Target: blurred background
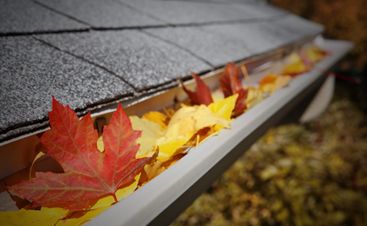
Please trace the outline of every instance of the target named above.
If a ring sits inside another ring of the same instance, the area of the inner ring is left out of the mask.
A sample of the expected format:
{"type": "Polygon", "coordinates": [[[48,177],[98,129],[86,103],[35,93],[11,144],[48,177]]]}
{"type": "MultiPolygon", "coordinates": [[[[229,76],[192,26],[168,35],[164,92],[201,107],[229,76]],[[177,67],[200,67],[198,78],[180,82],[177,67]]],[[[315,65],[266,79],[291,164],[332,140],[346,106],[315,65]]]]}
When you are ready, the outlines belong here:
{"type": "Polygon", "coordinates": [[[285,125],[272,129],[249,150],[205,193],[198,198],[172,225],[309,225],[367,225],[367,87],[366,83],[367,65],[367,0],[311,0],[307,1],[271,0],[270,3],[295,13],[303,17],[325,25],[324,37],[354,41],[355,48],[345,59],[332,69],[332,73],[336,78],[336,85],[333,100],[326,112],[311,123],[285,125]]]}

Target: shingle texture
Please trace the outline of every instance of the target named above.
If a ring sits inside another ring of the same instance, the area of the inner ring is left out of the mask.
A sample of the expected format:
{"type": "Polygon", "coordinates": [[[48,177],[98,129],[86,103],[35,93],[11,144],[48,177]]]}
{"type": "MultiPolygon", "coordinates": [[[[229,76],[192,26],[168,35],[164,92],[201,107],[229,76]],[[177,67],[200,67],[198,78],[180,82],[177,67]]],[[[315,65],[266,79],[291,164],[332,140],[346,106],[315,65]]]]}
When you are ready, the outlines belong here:
{"type": "Polygon", "coordinates": [[[29,0],[0,0],[0,34],[15,33],[25,33],[38,32],[42,31],[45,32],[61,30],[75,30],[84,29],[88,27],[78,22],[58,14],[35,3],[29,0]]]}
{"type": "Polygon", "coordinates": [[[135,10],[115,0],[61,0],[36,0],[47,6],[57,10],[62,13],[77,19],[86,23],[93,27],[98,28],[111,28],[126,27],[149,26],[162,24],[166,24],[165,23],[150,16],[142,14],[135,10]]]}
{"type": "Polygon", "coordinates": [[[230,61],[237,61],[272,50],[305,38],[314,36],[323,31],[321,26],[266,4],[261,0],[232,0],[228,1],[216,0],[105,0],[0,0],[0,142],[19,135],[47,126],[47,113],[50,109],[52,95],[65,104],[69,104],[80,113],[114,103],[121,99],[139,98],[177,84],[177,79],[188,78],[191,72],[203,73],[214,68],[223,66],[230,61]]]}
{"type": "Polygon", "coordinates": [[[283,11],[268,7],[264,7],[259,4],[254,5],[249,3],[246,7],[242,4],[226,4],[214,2],[188,1],[162,1],[140,0],[118,0],[133,7],[140,10],[140,11],[158,18],[171,24],[191,24],[206,23],[223,22],[247,20],[251,20],[283,14],[283,11]]]}
{"type": "Polygon", "coordinates": [[[63,50],[106,68],[119,76],[131,84],[138,90],[144,90],[176,80],[176,79],[185,77],[192,72],[197,72],[211,69],[209,66],[194,56],[183,50],[158,39],[150,36],[142,32],[133,30],[125,30],[123,31],[113,31],[55,35],[45,35],[39,36],[39,38],[63,50]]]}
{"type": "Polygon", "coordinates": [[[94,103],[103,101],[107,99],[113,99],[117,96],[128,95],[132,93],[132,89],[126,84],[119,79],[99,68],[56,50],[30,37],[8,37],[6,38],[0,38],[0,63],[1,67],[0,72],[1,77],[0,90],[0,131],[4,132],[9,128],[23,125],[34,122],[45,120],[48,112],[51,106],[51,97],[54,96],[59,100],[65,104],[69,104],[73,109],[82,109],[94,103]]]}
{"type": "Polygon", "coordinates": [[[210,32],[203,27],[176,27],[174,28],[168,28],[150,29],[144,30],[147,32],[162,39],[176,44],[186,49],[208,62],[214,66],[218,66],[223,65],[223,62],[237,61],[246,57],[250,55],[249,49],[244,42],[238,39],[231,38],[230,35],[221,34],[217,34],[210,32]]]}

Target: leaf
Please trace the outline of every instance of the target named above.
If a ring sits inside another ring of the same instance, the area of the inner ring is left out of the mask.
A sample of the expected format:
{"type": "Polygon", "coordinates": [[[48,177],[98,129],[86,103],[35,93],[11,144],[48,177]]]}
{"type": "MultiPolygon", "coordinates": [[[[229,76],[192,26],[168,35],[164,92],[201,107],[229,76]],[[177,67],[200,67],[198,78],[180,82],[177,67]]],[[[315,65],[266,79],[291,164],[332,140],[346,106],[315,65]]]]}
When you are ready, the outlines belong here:
{"type": "Polygon", "coordinates": [[[103,212],[107,209],[109,208],[107,207],[100,207],[102,208],[93,209],[85,212],[82,216],[74,218],[71,218],[60,220],[56,223],[56,226],[71,226],[82,225],[87,222],[89,221],[103,212]]]}
{"type": "Polygon", "coordinates": [[[248,90],[248,94],[246,100],[246,105],[249,109],[250,108],[254,106],[258,103],[262,101],[264,97],[264,93],[262,92],[260,88],[256,87],[249,87],[248,90]]]}
{"type": "Polygon", "coordinates": [[[4,211],[0,212],[0,219],[1,225],[14,226],[44,226],[55,225],[59,219],[63,218],[68,214],[68,210],[60,208],[46,208],[44,207],[39,210],[34,210],[22,209],[15,211],[4,211]]]}
{"type": "Polygon", "coordinates": [[[168,117],[164,114],[160,112],[156,111],[152,111],[145,113],[142,117],[142,118],[158,124],[160,125],[162,129],[166,128],[167,126],[168,117]]]}
{"type": "Polygon", "coordinates": [[[261,79],[259,83],[260,85],[260,89],[263,91],[261,92],[270,93],[270,94],[284,87],[290,83],[291,77],[286,75],[279,76],[279,75],[272,74],[268,74],[261,79]]]}
{"type": "Polygon", "coordinates": [[[318,62],[328,55],[328,52],[322,49],[315,45],[308,45],[303,48],[300,53],[300,56],[304,62],[308,65],[312,65],[318,62]]]}
{"type": "Polygon", "coordinates": [[[182,82],[182,87],[188,96],[191,102],[191,104],[196,105],[202,105],[200,104],[208,105],[213,102],[213,100],[210,89],[209,88],[197,74],[193,73],[192,72],[192,76],[195,80],[196,84],[196,91],[191,91],[185,87],[185,86],[182,82]]]}
{"type": "Polygon", "coordinates": [[[31,201],[33,207],[60,207],[71,210],[81,210],[88,209],[97,202],[100,198],[111,195],[117,202],[116,191],[133,183],[134,177],[142,171],[145,164],[146,164],[154,158],[146,158],[136,159],[135,156],[139,147],[136,143],[136,139],[140,136],[140,132],[132,130],[131,124],[120,104],[112,116],[110,123],[103,131],[104,150],[103,154],[97,150],[97,142],[98,136],[96,131],[94,130],[92,120],[89,113],[81,121],[69,107],[65,107],[54,99],[52,102],[53,108],[49,115],[51,129],[43,134],[41,138],[41,142],[45,148],[45,153],[59,162],[65,173],[38,172],[34,178],[9,187],[9,190],[12,194],[31,201]]]}
{"type": "MultiPolygon", "coordinates": [[[[98,200],[98,202],[92,206],[90,210],[82,212],[82,216],[80,216],[72,218],[68,218],[60,220],[57,222],[56,226],[68,226],[81,225],[87,222],[100,214],[104,211],[108,209],[108,207],[115,203],[115,201],[113,197],[112,196],[108,196],[98,200]]],[[[133,183],[126,187],[120,189],[115,193],[118,201],[119,201],[131,194],[136,190],[140,178],[140,174],[135,177],[135,181],[133,183]]]]}
{"type": "Polygon", "coordinates": [[[155,123],[156,122],[149,121],[143,118],[140,118],[136,116],[132,116],[131,115],[130,120],[132,124],[132,128],[135,130],[138,130],[142,132],[142,135],[137,139],[137,143],[141,145],[137,153],[137,157],[149,157],[153,155],[156,149],[155,149],[158,138],[159,138],[164,135],[164,132],[159,124],[155,123]]]}
{"type": "Polygon", "coordinates": [[[36,162],[45,155],[41,150],[39,153],[38,151],[38,153],[33,160],[29,169],[29,179],[33,178],[32,177],[33,169],[36,162]]]}
{"type": "Polygon", "coordinates": [[[208,107],[204,105],[198,106],[185,106],[178,110],[172,117],[169,123],[165,132],[164,136],[158,139],[157,143],[159,148],[158,160],[163,162],[168,160],[177,153],[178,149],[184,145],[200,130],[206,127],[213,127],[217,125],[221,125],[221,127],[228,127],[230,120],[220,117],[213,113],[208,107]]]}
{"type": "Polygon", "coordinates": [[[242,85],[241,79],[242,81],[243,76],[240,69],[235,64],[231,63],[227,64],[223,73],[220,78],[220,86],[222,91],[224,95],[225,98],[234,94],[238,94],[238,95],[235,108],[233,112],[233,116],[237,116],[243,113],[246,109],[245,100],[246,100],[247,92],[242,85]]]}
{"type": "MultiPolygon", "coordinates": [[[[217,116],[230,121],[232,113],[236,105],[238,94],[236,94],[223,99],[216,101],[208,106],[212,113],[213,113],[217,116]]],[[[223,128],[221,124],[217,124],[215,127],[215,131],[219,131],[222,127],[223,128]]]]}
{"type": "Polygon", "coordinates": [[[283,69],[282,74],[291,76],[295,76],[309,71],[310,70],[309,66],[307,66],[300,56],[299,54],[293,53],[287,58],[286,63],[283,69]]]}

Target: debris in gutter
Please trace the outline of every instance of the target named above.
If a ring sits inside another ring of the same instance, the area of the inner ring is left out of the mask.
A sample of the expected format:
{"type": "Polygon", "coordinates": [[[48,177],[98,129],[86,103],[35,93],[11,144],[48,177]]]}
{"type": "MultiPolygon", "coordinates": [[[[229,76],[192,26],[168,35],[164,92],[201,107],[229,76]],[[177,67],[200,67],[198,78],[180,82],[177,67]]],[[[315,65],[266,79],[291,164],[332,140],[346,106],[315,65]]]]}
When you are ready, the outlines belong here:
{"type": "MultiPolygon", "coordinates": [[[[220,83],[224,98],[214,98],[205,84],[198,75],[192,74],[197,84],[197,91],[190,91],[183,85],[184,90],[190,98],[191,106],[181,103],[180,107],[163,112],[148,112],[141,118],[133,116],[120,122],[118,127],[114,116],[110,123],[99,138],[96,130],[85,123],[90,122],[88,115],[78,122],[73,122],[84,126],[69,127],[69,130],[75,132],[74,136],[65,141],[65,132],[51,123],[51,130],[42,135],[41,140],[45,140],[53,133],[52,141],[43,143],[45,154],[55,158],[62,155],[64,159],[60,162],[66,174],[70,169],[74,170],[78,168],[68,168],[78,160],[87,159],[95,155],[90,163],[95,165],[96,169],[90,168],[88,172],[95,170],[101,175],[100,179],[109,176],[100,166],[114,145],[121,142],[117,139],[127,133],[142,133],[138,140],[138,135],[123,144],[115,150],[126,154],[126,158],[118,164],[124,165],[127,160],[142,162],[139,166],[140,168],[120,176],[129,178],[127,183],[116,184],[115,190],[94,196],[85,198],[82,206],[75,206],[62,199],[62,193],[70,192],[74,186],[85,187],[87,180],[80,177],[72,181],[72,185],[62,186],[55,181],[48,183],[44,177],[42,181],[49,187],[56,184],[62,192],[52,192],[45,197],[40,198],[36,188],[42,176],[47,174],[49,178],[55,177],[54,173],[36,173],[35,177],[27,181],[9,187],[9,192],[30,201],[31,205],[25,206],[17,211],[0,212],[0,222],[15,222],[28,225],[27,220],[31,220],[35,217],[40,220],[45,220],[50,224],[57,225],[72,222],[79,224],[84,223],[118,201],[122,196],[126,196],[158,175],[185,155],[190,149],[209,137],[215,135],[223,129],[230,127],[230,121],[258,103],[265,97],[286,86],[291,80],[291,76],[298,75],[309,70],[327,54],[314,46],[306,46],[299,53],[295,53],[288,58],[282,74],[270,74],[263,78],[258,85],[250,86],[243,86],[241,79],[249,78],[245,65],[238,66],[232,63],[228,63],[220,79],[220,83]],[[64,152],[57,153],[56,149],[50,154],[51,146],[61,141],[66,143],[64,152]],[[73,157],[65,155],[74,142],[76,148],[84,151],[73,153],[73,157]],[[140,147],[131,152],[130,147],[135,145],[135,138],[140,147]],[[124,195],[117,194],[120,190],[124,190],[124,195]],[[112,123],[114,129],[108,130],[112,123]],[[87,151],[99,153],[93,154],[87,153],[87,151]],[[71,161],[64,166],[64,161],[71,161]],[[108,136],[104,132],[111,131],[108,136]],[[301,53],[306,53],[302,58],[301,53]],[[102,154],[97,150],[103,150],[102,154]],[[58,203],[54,201],[60,199],[58,203]]],[[[71,108],[60,108],[57,103],[50,114],[60,114],[58,121],[71,119],[73,114],[71,108]],[[66,115],[61,114],[66,111],[66,115]]],[[[87,175],[91,180],[95,180],[92,175],[87,175]]],[[[121,114],[122,109],[118,108],[117,113],[121,114]]],[[[88,193],[87,188],[80,193],[88,193]]],[[[129,162],[128,167],[134,168],[129,162]]]]}

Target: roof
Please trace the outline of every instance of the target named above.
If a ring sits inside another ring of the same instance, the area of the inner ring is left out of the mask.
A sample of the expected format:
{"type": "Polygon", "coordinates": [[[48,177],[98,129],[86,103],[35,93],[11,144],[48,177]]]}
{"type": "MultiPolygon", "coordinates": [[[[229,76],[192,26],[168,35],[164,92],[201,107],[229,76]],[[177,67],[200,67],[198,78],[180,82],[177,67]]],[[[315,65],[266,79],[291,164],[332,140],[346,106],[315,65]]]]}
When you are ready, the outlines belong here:
{"type": "Polygon", "coordinates": [[[64,104],[68,104],[81,114],[107,103],[134,98],[177,85],[177,80],[188,78],[191,72],[203,73],[225,65],[228,61],[239,61],[254,55],[264,53],[296,41],[319,34],[322,30],[322,26],[258,1],[231,1],[225,4],[221,1],[137,0],[110,0],[106,1],[92,0],[0,0],[0,142],[47,126],[47,113],[51,108],[51,97],[54,96],[64,104]]]}

